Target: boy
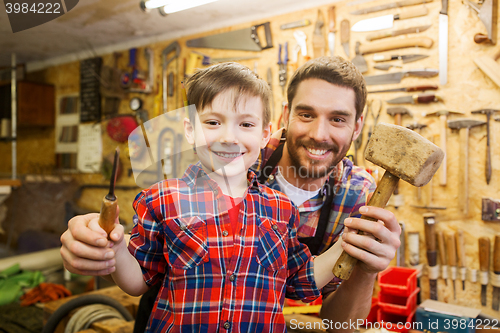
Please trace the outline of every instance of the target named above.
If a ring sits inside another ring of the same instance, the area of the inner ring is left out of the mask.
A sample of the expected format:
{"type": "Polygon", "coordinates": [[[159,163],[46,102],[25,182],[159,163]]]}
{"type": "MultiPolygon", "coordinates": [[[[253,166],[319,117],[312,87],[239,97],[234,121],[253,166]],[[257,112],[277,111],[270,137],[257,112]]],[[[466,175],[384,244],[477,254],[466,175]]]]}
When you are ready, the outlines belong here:
{"type": "MultiPolygon", "coordinates": [[[[118,224],[111,234],[116,265],[111,277],[126,293],[139,296],[157,283],[162,284],[146,331],[163,332],[286,332],[286,327],[282,311],[285,294],[310,302],[320,295],[320,289],[333,278],[332,268],[341,251],[340,242],[318,257],[312,258],[307,247],[298,241],[295,226],[299,216],[296,207],[281,193],[259,184],[254,173],[249,170],[269,140],[270,134],[269,88],[267,84],[246,67],[233,63],[225,63],[210,67],[195,74],[188,82],[188,104],[194,104],[199,113],[190,112],[190,119],[183,121],[188,142],[193,145],[200,160],[197,164],[189,166],[182,178],[162,181],[141,192],[133,202],[139,221],[133,230],[128,249],[123,236],[123,228],[118,224]]],[[[88,227],[98,228],[94,219],[88,227]]]]}

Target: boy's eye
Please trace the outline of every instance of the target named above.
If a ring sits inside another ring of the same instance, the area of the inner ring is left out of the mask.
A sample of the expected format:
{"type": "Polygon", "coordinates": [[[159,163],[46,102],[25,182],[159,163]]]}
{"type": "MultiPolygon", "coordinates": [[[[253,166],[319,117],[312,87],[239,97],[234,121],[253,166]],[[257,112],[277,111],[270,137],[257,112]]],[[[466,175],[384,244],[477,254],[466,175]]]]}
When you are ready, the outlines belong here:
{"type": "Polygon", "coordinates": [[[215,126],[219,125],[221,123],[218,121],[212,120],[209,120],[205,121],[205,124],[215,126]]]}
{"type": "Polygon", "coordinates": [[[247,128],[256,126],[252,123],[246,122],[245,122],[240,125],[243,127],[247,127],[247,128]]]}

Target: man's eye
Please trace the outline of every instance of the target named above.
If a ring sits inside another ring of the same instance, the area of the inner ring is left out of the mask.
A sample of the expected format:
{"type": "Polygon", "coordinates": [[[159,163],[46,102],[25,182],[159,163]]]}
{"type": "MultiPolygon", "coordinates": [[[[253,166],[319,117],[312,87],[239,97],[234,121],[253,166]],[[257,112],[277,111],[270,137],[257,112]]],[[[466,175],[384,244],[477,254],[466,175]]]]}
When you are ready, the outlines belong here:
{"type": "Polygon", "coordinates": [[[299,116],[303,118],[309,119],[313,117],[311,115],[306,113],[307,114],[300,114],[299,116]]]}
{"type": "Polygon", "coordinates": [[[335,117],[333,118],[332,119],[333,122],[339,122],[337,123],[341,122],[344,122],[344,119],[343,118],[335,117]]]}

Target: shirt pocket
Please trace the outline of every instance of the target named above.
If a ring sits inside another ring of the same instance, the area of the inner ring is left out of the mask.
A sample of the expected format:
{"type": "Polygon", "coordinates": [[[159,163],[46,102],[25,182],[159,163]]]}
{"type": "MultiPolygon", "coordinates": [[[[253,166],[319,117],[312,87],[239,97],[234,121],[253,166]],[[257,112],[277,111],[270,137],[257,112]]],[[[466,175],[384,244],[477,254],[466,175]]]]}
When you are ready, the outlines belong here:
{"type": "Polygon", "coordinates": [[[288,242],[288,227],[286,223],[281,223],[267,219],[262,219],[258,227],[259,236],[258,237],[257,260],[260,265],[270,271],[275,271],[284,268],[287,262],[288,252],[287,244],[288,242]]]}
{"type": "Polygon", "coordinates": [[[208,262],[207,233],[207,228],[206,221],[201,220],[198,216],[172,219],[167,223],[165,232],[166,236],[165,238],[167,250],[167,260],[172,267],[187,270],[199,265],[204,262],[208,262]]]}

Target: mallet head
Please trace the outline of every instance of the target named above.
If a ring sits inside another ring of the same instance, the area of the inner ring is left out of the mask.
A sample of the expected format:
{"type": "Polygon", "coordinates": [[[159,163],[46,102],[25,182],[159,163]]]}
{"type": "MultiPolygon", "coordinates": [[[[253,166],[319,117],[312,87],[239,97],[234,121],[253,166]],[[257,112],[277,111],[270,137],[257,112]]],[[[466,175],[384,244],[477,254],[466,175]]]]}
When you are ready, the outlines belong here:
{"type": "Polygon", "coordinates": [[[417,133],[404,127],[385,123],[381,123],[376,126],[365,151],[365,159],[385,169],[395,176],[415,186],[419,187],[428,183],[439,167],[444,157],[444,152],[437,146],[417,133]]]}

